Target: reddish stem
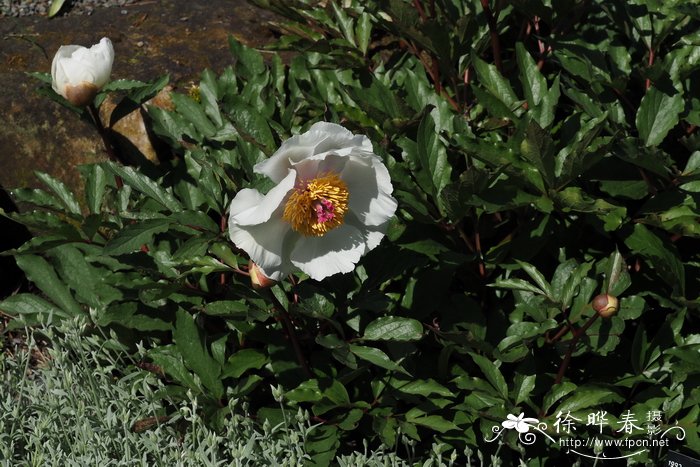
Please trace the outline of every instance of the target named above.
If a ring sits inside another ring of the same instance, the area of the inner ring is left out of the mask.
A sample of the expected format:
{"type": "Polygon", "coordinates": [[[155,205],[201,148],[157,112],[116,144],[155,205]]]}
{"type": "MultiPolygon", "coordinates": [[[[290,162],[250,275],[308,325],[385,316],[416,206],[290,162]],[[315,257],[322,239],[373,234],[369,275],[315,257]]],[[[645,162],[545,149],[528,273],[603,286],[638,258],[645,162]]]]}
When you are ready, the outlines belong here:
{"type": "Polygon", "coordinates": [[[413,0],[414,7],[415,7],[418,12],[421,19],[421,22],[425,22],[427,18],[426,15],[425,11],[422,6],[420,2],[420,0],[413,0]]]}
{"type": "MultiPolygon", "coordinates": [[[[649,50],[648,60],[647,64],[649,68],[653,65],[655,58],[655,54],[653,48],[650,47],[649,50]]],[[[651,86],[651,81],[648,77],[645,82],[645,89],[648,90],[651,86]]]]}
{"type": "Polygon", "coordinates": [[[561,364],[554,383],[556,385],[560,384],[570,363],[573,353],[578,342],[586,333],[586,332],[599,316],[596,312],[580,329],[572,329],[573,336],[563,360],[561,364]]]}
{"type": "Polygon", "coordinates": [[[489,3],[489,0],[481,0],[481,4],[487,19],[490,34],[492,50],[494,58],[495,65],[500,73],[502,69],[501,52],[500,41],[497,30],[496,20],[492,13],[489,3]]]}

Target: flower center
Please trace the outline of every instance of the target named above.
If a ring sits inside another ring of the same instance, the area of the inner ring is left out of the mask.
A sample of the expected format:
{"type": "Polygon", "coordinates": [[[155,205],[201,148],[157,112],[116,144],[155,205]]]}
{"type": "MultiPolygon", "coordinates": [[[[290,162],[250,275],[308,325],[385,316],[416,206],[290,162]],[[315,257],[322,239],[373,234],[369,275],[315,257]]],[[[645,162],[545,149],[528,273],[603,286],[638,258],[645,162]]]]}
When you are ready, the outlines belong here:
{"type": "Polygon", "coordinates": [[[299,183],[285,204],[283,219],[291,224],[294,230],[306,236],[322,236],[331,230],[343,224],[343,220],[347,209],[349,193],[346,185],[337,174],[328,174],[317,178],[299,183]]]}

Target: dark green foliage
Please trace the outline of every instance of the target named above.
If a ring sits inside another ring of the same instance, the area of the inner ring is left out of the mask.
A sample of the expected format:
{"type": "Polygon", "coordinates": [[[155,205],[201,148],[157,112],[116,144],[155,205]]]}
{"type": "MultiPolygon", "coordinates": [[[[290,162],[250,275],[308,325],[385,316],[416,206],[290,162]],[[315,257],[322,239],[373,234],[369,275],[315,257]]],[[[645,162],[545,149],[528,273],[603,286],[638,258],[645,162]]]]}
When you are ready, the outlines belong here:
{"type": "MultiPolygon", "coordinates": [[[[630,409],[641,419],[652,411],[662,411],[661,427],[682,426],[687,438],[674,446],[700,454],[698,431],[700,373],[698,217],[700,82],[700,36],[697,10],[681,2],[529,0],[499,3],[501,11],[485,10],[481,1],[353,1],[313,8],[310,2],[256,1],[290,18],[276,47],[297,50],[285,65],[277,55],[262,54],[230,39],[235,64],[218,76],[204,71],[197,99],[174,93],[174,110],[148,108],[154,132],[170,145],[175,159],[150,173],[112,163],[84,167],[86,199],[79,204],[60,182],[40,174],[50,192],[15,190],[16,199],[45,209],[10,215],[40,234],[15,252],[19,264],[44,298],[28,294],[15,295],[0,303],[1,310],[31,324],[51,313],[54,320],[83,313],[118,333],[126,343],[144,342],[155,365],[170,384],[170,397],[189,391],[202,396],[212,423],[229,398],[247,398],[256,416],[275,420],[276,398],[309,409],[319,428],[306,445],[318,466],[363,438],[394,447],[401,437],[427,449],[434,438],[458,449],[493,455],[499,446],[485,441],[509,414],[538,418],[552,427],[560,411],[586,421],[586,414],[605,409],[612,424],[630,409]],[[281,141],[321,120],[331,120],[369,137],[390,171],[399,209],[382,245],[368,254],[353,273],[314,282],[298,275],[265,291],[253,291],[245,274],[246,257],[227,240],[227,208],[239,188],[270,189],[268,181],[253,173],[253,166],[272,154],[281,141]],[[621,309],[610,319],[599,318],[589,302],[601,292],[619,297],[621,309]]],[[[555,444],[525,447],[511,431],[498,455],[506,465],[574,462],[578,457],[555,444]]],[[[634,456],[635,461],[659,462],[666,451],[651,449],[634,456]]],[[[113,89],[134,91],[128,81],[113,89]]]]}

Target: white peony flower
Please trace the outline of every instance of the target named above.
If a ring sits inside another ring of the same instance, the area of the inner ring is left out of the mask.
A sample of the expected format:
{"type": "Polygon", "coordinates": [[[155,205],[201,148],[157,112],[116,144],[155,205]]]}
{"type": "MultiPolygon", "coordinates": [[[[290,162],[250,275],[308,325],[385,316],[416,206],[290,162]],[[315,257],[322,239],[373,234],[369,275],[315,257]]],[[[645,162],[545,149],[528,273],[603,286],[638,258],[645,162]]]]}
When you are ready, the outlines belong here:
{"type": "Polygon", "coordinates": [[[102,87],[109,81],[114,57],[114,51],[111,41],[105,37],[98,43],[89,48],[76,45],[64,45],[59,48],[52,62],[52,86],[55,91],[76,106],[84,106],[90,103],[102,87]]]}
{"type": "Polygon", "coordinates": [[[397,207],[397,202],[391,195],[393,189],[388,171],[378,156],[373,153],[372,144],[366,136],[353,134],[341,125],[319,121],[306,132],[286,140],[270,158],[256,165],[253,171],[267,176],[278,184],[265,195],[253,189],[244,189],[238,192],[230,205],[229,232],[232,241],[249,255],[267,277],[273,280],[279,280],[297,268],[317,281],[334,274],[351,272],[362,256],[379,244],[397,207]]]}
{"type": "Polygon", "coordinates": [[[532,424],[537,424],[539,420],[532,418],[525,418],[523,412],[517,416],[510,414],[506,415],[508,420],[502,422],[502,426],[507,429],[516,429],[520,433],[527,433],[532,424]]]}

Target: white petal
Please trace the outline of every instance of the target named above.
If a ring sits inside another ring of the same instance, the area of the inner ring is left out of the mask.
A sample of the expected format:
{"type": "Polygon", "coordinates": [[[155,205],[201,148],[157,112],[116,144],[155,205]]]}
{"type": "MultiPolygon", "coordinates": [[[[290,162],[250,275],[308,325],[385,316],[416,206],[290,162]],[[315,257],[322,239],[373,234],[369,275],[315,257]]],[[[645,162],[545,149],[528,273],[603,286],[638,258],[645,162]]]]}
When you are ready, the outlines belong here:
{"type": "Polygon", "coordinates": [[[296,171],[291,170],[284,179],[264,196],[256,190],[250,189],[244,189],[239,191],[231,203],[229,219],[229,224],[244,225],[257,225],[265,222],[269,220],[275,211],[283,208],[283,203],[289,192],[293,189],[296,179],[296,171]]]}
{"type": "Polygon", "coordinates": [[[350,131],[339,125],[327,122],[317,122],[306,132],[292,137],[283,142],[279,149],[268,159],[254,166],[254,172],[266,175],[277,183],[286,175],[286,171],[295,164],[309,158],[330,153],[345,155],[349,154],[349,148],[358,147],[371,152],[372,146],[368,138],[362,135],[353,135],[350,131]]]}
{"type": "Polygon", "coordinates": [[[396,201],[391,195],[393,188],[388,171],[382,162],[376,155],[364,153],[353,153],[341,174],[341,178],[347,184],[349,193],[349,208],[359,219],[364,225],[377,226],[384,224],[394,215],[398,205],[396,201]]]}
{"type": "Polygon", "coordinates": [[[291,230],[290,226],[279,217],[275,217],[264,223],[257,225],[245,226],[229,225],[229,234],[232,241],[236,246],[246,252],[262,271],[264,275],[273,280],[279,281],[293,269],[286,252],[290,250],[297,235],[291,230]]]}
{"type": "Polygon", "coordinates": [[[343,170],[350,158],[339,155],[330,153],[325,153],[320,157],[316,156],[310,157],[292,166],[298,175],[298,180],[311,180],[320,176],[331,173],[340,174],[343,170]]]}
{"type": "Polygon", "coordinates": [[[364,254],[368,253],[370,251],[378,246],[385,235],[385,231],[367,230],[365,233],[365,238],[366,246],[364,254]]]}
{"type": "Polygon", "coordinates": [[[344,219],[346,223],[355,227],[362,232],[365,242],[365,250],[363,255],[367,253],[378,246],[384,237],[390,221],[388,221],[381,225],[377,226],[365,226],[351,210],[346,215],[344,219]]]}
{"type": "Polygon", "coordinates": [[[75,51],[83,47],[76,45],[67,45],[59,47],[59,48],[54,57],[52,63],[52,86],[55,91],[65,97],[64,89],[66,85],[70,83],[64,69],[60,65],[63,60],[70,58],[75,51]]]}
{"type": "Polygon", "coordinates": [[[108,38],[104,37],[98,44],[94,45],[90,48],[91,58],[91,63],[93,67],[93,71],[95,76],[95,85],[101,88],[108,82],[110,77],[114,59],[114,51],[112,43],[108,38]]]}
{"type": "Polygon", "coordinates": [[[321,237],[301,237],[292,251],[290,258],[292,263],[315,280],[321,280],[333,274],[351,272],[363,254],[365,247],[364,237],[358,229],[346,223],[330,231],[321,237]]]}

